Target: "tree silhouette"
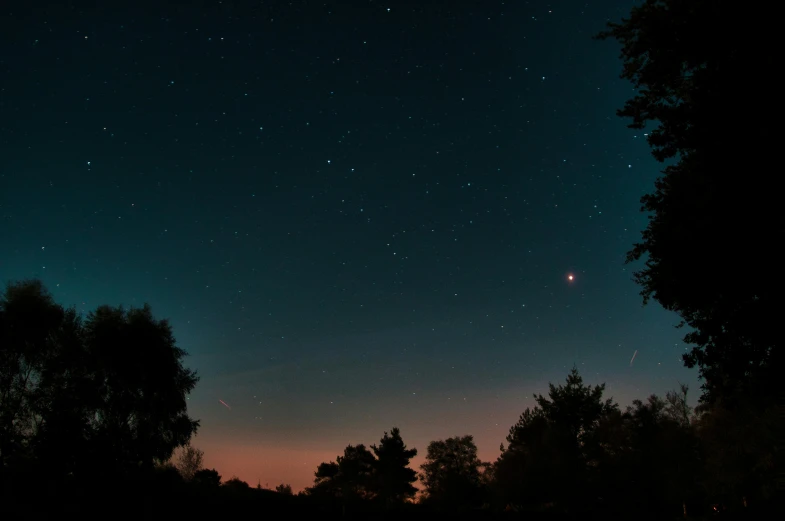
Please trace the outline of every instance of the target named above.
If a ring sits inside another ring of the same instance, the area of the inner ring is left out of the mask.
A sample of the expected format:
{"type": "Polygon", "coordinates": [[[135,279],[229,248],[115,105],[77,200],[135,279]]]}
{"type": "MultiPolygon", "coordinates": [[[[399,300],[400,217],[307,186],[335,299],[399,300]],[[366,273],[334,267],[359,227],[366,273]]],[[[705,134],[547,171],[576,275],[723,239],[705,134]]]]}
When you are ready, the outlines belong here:
{"type": "Polygon", "coordinates": [[[185,397],[193,388],[197,380],[195,373],[182,367],[184,351],[177,347],[168,322],[154,319],[149,307],[127,310],[102,306],[83,319],[72,309],[66,310],[55,302],[39,280],[10,283],[0,301],[0,461],[5,465],[15,457],[33,458],[47,465],[50,473],[84,475],[94,471],[115,472],[142,468],[152,472],[155,461],[167,461],[176,447],[186,444],[199,425],[187,415],[185,397]]]}
{"type": "Polygon", "coordinates": [[[343,456],[338,456],[336,462],[323,463],[317,468],[314,485],[309,491],[312,495],[339,498],[346,502],[356,501],[362,499],[369,499],[373,497],[373,471],[375,463],[374,455],[362,444],[357,445],[350,445],[345,448],[343,456]]]}
{"type": "Polygon", "coordinates": [[[599,442],[595,434],[603,419],[618,411],[618,407],[611,399],[603,400],[604,384],[596,386],[585,385],[577,369],[573,367],[564,385],[556,386],[549,384],[549,394],[547,398],[540,394],[534,396],[537,406],[533,409],[526,409],[516,424],[511,428],[507,438],[508,446],[493,467],[501,502],[525,505],[540,505],[546,503],[557,503],[562,507],[567,508],[587,501],[591,494],[590,484],[593,480],[594,470],[590,463],[599,442]]]}
{"type": "Polygon", "coordinates": [[[208,488],[218,488],[221,484],[221,475],[214,469],[201,469],[195,472],[191,480],[191,483],[198,486],[208,488]]]}
{"type": "Polygon", "coordinates": [[[293,493],[291,485],[287,484],[280,484],[275,487],[275,491],[281,494],[288,495],[290,496],[294,494],[293,493]]]}
{"type": "Polygon", "coordinates": [[[223,489],[235,494],[240,494],[245,493],[252,490],[249,484],[236,476],[232,476],[232,477],[221,485],[223,489]]]}
{"type": "Polygon", "coordinates": [[[493,486],[496,501],[503,505],[530,506],[537,506],[554,501],[553,495],[558,479],[553,476],[550,453],[553,449],[549,444],[549,425],[540,408],[531,409],[527,408],[513,427],[507,437],[508,447],[501,446],[502,452],[493,466],[493,486]]]}
{"type": "Polygon", "coordinates": [[[188,444],[182,447],[176,461],[175,466],[185,481],[191,481],[197,472],[199,472],[202,468],[204,452],[203,451],[188,444]]]}
{"type": "Polygon", "coordinates": [[[425,463],[421,467],[421,480],[425,488],[424,501],[446,510],[462,509],[480,506],[483,502],[483,482],[481,469],[484,465],[477,456],[477,448],[471,435],[466,435],[443,440],[433,441],[428,445],[425,463]]]}
{"type": "Polygon", "coordinates": [[[709,493],[715,500],[738,507],[747,503],[751,504],[780,497],[782,484],[777,488],[778,471],[782,472],[777,462],[778,452],[783,439],[782,424],[782,409],[772,406],[762,410],[757,406],[742,406],[730,408],[716,405],[701,415],[697,425],[698,436],[704,448],[706,472],[706,485],[709,493]]]}
{"type": "Polygon", "coordinates": [[[775,99],[777,31],[773,18],[762,18],[726,2],[707,0],[647,0],[632,9],[628,18],[610,25],[598,38],[614,38],[622,45],[623,77],[632,81],[637,93],[618,114],[632,119],[631,128],[643,129],[651,121],[657,125],[647,136],[655,157],[661,161],[672,160],[656,183],[654,193],[642,197],[643,210],[652,213],[642,239],[628,255],[628,262],[646,258],[645,267],[635,274],[645,301],[654,297],[664,308],[675,311],[692,330],[684,339],[695,347],[683,357],[687,367],[698,366],[703,380],[703,402],[732,401],[742,393],[755,393],[761,405],[784,395],[777,381],[777,369],[783,365],[779,319],[783,280],[761,266],[766,259],[776,258],[785,227],[785,215],[780,210],[780,192],[770,189],[770,165],[777,163],[778,138],[761,115],[770,113],[770,100],[775,99]]]}
{"type": "Polygon", "coordinates": [[[186,395],[193,389],[198,379],[193,371],[184,368],[181,361],[186,353],[176,345],[171,329],[167,321],[154,319],[149,305],[139,309],[125,310],[121,307],[102,306],[88,315],[84,327],[84,340],[88,358],[93,363],[94,379],[100,401],[96,413],[96,434],[101,443],[120,461],[133,465],[152,466],[154,459],[167,460],[176,447],[186,444],[199,425],[187,415],[186,395]]]}
{"type": "Polygon", "coordinates": [[[42,423],[41,416],[49,409],[47,399],[55,400],[55,393],[43,388],[44,374],[48,373],[47,362],[54,358],[65,329],[69,326],[77,327],[76,319],[56,303],[40,281],[32,280],[8,284],[0,300],[0,463],[5,465],[15,456],[29,455],[32,439],[39,431],[42,423]]]}
{"type": "Polygon", "coordinates": [[[409,467],[410,460],[418,454],[416,448],[408,449],[401,436],[399,428],[395,427],[389,433],[385,432],[378,445],[370,446],[376,457],[373,473],[373,484],[377,497],[388,507],[402,503],[416,494],[417,490],[413,485],[417,478],[417,472],[409,467]]]}
{"type": "MultiPolygon", "coordinates": [[[[688,417],[686,422],[680,410],[673,408],[673,403],[678,401],[677,393],[669,393],[670,402],[653,395],[645,402],[635,399],[623,416],[625,428],[627,432],[626,443],[615,448],[623,451],[625,483],[621,485],[628,506],[643,512],[657,513],[667,517],[673,517],[683,512],[689,499],[695,496],[698,491],[700,476],[700,457],[697,439],[688,417]]],[[[686,402],[686,388],[682,388],[683,396],[686,402]]]]}

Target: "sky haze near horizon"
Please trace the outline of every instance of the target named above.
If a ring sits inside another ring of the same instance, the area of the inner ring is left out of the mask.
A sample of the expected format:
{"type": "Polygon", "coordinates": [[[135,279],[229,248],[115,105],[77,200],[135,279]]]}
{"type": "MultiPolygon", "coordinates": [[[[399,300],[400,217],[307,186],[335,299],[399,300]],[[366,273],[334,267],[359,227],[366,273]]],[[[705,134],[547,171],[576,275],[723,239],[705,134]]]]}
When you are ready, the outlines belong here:
{"type": "Polygon", "coordinates": [[[491,461],[521,412],[576,365],[587,383],[602,384],[621,405],[689,383],[693,400],[699,393],[696,371],[684,369],[678,317],[653,303],[644,308],[625,256],[646,224],[639,203],[663,167],[651,157],[643,131],[632,130],[614,113],[634,91],[621,79],[617,45],[591,39],[607,22],[627,15],[634,2],[364,1],[206,2],[112,3],[112,8],[22,7],[0,18],[0,200],[0,276],[5,281],[39,276],[60,303],[86,312],[101,304],[151,305],[155,316],[170,319],[177,340],[202,378],[189,400],[191,413],[202,425],[194,443],[225,479],[235,474],[251,484],[309,486],[318,463],[335,458],[347,444],[373,444],[394,425],[422,457],[430,440],[474,434],[482,458],[491,461]]]}

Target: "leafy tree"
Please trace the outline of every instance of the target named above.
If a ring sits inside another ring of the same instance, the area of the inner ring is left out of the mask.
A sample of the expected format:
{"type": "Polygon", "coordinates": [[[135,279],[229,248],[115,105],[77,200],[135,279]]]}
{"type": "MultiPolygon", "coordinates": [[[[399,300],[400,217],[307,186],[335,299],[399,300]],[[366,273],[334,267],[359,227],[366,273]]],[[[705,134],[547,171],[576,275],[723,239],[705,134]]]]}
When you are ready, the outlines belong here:
{"type": "Polygon", "coordinates": [[[214,469],[201,469],[195,472],[190,482],[200,487],[211,488],[218,488],[221,484],[221,475],[214,469]]]}
{"type": "Polygon", "coordinates": [[[84,341],[88,358],[93,364],[94,380],[98,394],[99,404],[96,413],[97,439],[119,460],[134,465],[151,466],[155,459],[168,460],[174,449],[187,443],[200,424],[187,415],[186,395],[193,389],[198,379],[194,372],[183,367],[182,359],[187,353],[176,345],[171,328],[167,320],[155,320],[148,305],[142,308],[126,310],[121,307],[102,306],[87,316],[84,328],[84,341]]]}
{"type": "Polygon", "coordinates": [[[762,17],[728,3],[709,0],[645,0],[619,23],[612,23],[599,37],[616,39],[621,45],[622,77],[633,82],[637,93],[618,114],[632,120],[630,127],[643,130],[649,122],[656,125],[647,136],[655,157],[660,161],[671,160],[651,194],[642,197],[643,210],[652,213],[641,240],[628,255],[628,262],[646,258],[644,267],[634,275],[645,301],[653,297],[665,308],[676,312],[692,330],[684,339],[695,347],[683,356],[687,367],[697,366],[704,381],[702,401],[710,404],[720,400],[731,404],[745,393],[754,393],[760,406],[784,395],[777,381],[778,368],[784,366],[779,325],[783,280],[760,263],[777,257],[785,225],[785,215],[780,210],[780,193],[770,187],[770,165],[777,164],[777,135],[762,115],[769,114],[771,99],[776,99],[777,17],[762,17]]]}
{"type": "Polygon", "coordinates": [[[184,481],[183,477],[175,465],[168,462],[167,463],[155,465],[154,470],[155,470],[153,483],[157,488],[162,489],[171,490],[176,487],[182,485],[184,481]]]}
{"type": "Polygon", "coordinates": [[[666,395],[664,413],[670,420],[683,427],[689,426],[695,418],[693,408],[687,403],[688,386],[681,383],[679,392],[673,391],[669,391],[666,395]]]}
{"type": "Polygon", "coordinates": [[[373,495],[373,471],[375,463],[374,455],[362,444],[357,445],[350,445],[345,448],[343,456],[338,456],[336,462],[323,463],[317,468],[314,485],[310,490],[311,495],[339,498],[346,502],[355,501],[361,499],[371,499],[373,495]]]}
{"type": "Polygon", "coordinates": [[[280,484],[275,487],[275,491],[281,494],[290,496],[294,494],[293,493],[291,485],[287,484],[280,484]]]}
{"type": "Polygon", "coordinates": [[[426,461],[421,467],[422,472],[421,479],[425,488],[424,501],[431,503],[443,509],[460,509],[480,506],[483,502],[483,490],[482,469],[484,465],[477,456],[477,448],[471,435],[465,435],[431,442],[427,449],[426,461]]]}
{"type": "Polygon", "coordinates": [[[675,393],[669,393],[669,402],[653,395],[645,402],[634,400],[632,406],[628,407],[624,417],[628,443],[623,448],[625,484],[622,485],[628,505],[636,508],[641,512],[658,513],[663,516],[673,517],[686,510],[686,503],[699,493],[700,473],[700,454],[697,437],[689,419],[682,416],[683,409],[673,407],[673,402],[686,401],[686,388],[682,388],[682,398],[675,393]]]}
{"type": "Polygon", "coordinates": [[[399,428],[395,427],[389,433],[385,432],[378,446],[374,444],[371,448],[376,457],[374,464],[373,485],[378,498],[384,502],[388,507],[402,503],[416,494],[417,490],[413,485],[417,478],[417,472],[409,467],[410,460],[418,454],[416,448],[408,449],[401,436],[399,428]]]}
{"type": "Polygon", "coordinates": [[[251,490],[251,486],[246,482],[237,477],[238,476],[233,476],[221,485],[222,488],[231,492],[232,493],[245,493],[251,490]]]}
{"type": "Polygon", "coordinates": [[[46,390],[40,385],[49,361],[58,350],[58,342],[68,319],[66,311],[56,303],[40,281],[33,280],[9,284],[0,298],[0,463],[7,464],[13,456],[20,456],[29,451],[31,439],[38,433],[41,422],[41,412],[46,406],[46,390]]]}
{"type": "Polygon", "coordinates": [[[698,436],[704,447],[707,491],[714,500],[738,507],[750,505],[774,499],[781,493],[782,482],[777,486],[779,466],[777,460],[783,438],[782,425],[782,409],[774,405],[762,410],[754,405],[729,408],[721,405],[716,405],[701,415],[697,423],[698,436]]]}
{"type": "Polygon", "coordinates": [[[202,468],[204,452],[203,451],[188,444],[183,447],[182,448],[177,458],[176,467],[185,481],[191,481],[197,472],[201,470],[202,468]]]}
{"type": "Polygon", "coordinates": [[[507,437],[508,447],[501,446],[502,452],[493,466],[493,486],[496,501],[502,505],[531,506],[552,502],[557,480],[552,478],[550,453],[552,449],[548,444],[549,425],[540,408],[524,410],[516,425],[511,428],[507,437]]]}
{"type": "Polygon", "coordinates": [[[175,448],[187,443],[199,425],[187,415],[185,397],[193,388],[197,380],[195,373],[183,367],[184,350],[177,347],[168,322],[154,319],[149,307],[127,310],[103,306],[83,319],[72,309],[66,310],[55,302],[39,280],[9,284],[0,300],[0,461],[4,465],[16,457],[33,458],[48,465],[50,472],[87,476],[97,470],[113,471],[143,468],[151,472],[155,462],[168,460],[175,448]]]}
{"type": "Polygon", "coordinates": [[[606,418],[618,412],[618,407],[611,399],[603,400],[604,384],[596,386],[585,385],[577,369],[573,367],[564,385],[556,386],[549,384],[549,396],[534,395],[537,406],[532,409],[526,409],[507,437],[508,446],[494,465],[496,489],[500,502],[534,506],[546,503],[559,503],[564,509],[571,505],[585,503],[590,493],[589,485],[594,479],[592,460],[598,449],[597,430],[606,418]]]}

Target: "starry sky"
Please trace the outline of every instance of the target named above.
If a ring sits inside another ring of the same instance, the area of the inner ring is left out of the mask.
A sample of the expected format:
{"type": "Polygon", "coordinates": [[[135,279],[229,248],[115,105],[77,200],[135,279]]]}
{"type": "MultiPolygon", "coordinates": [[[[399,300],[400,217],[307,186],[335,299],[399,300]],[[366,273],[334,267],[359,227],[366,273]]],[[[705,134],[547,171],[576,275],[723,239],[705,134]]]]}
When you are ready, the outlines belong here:
{"type": "Polygon", "coordinates": [[[140,306],[147,301],[157,317],[169,318],[180,346],[190,353],[187,364],[202,376],[188,408],[203,424],[194,442],[225,478],[236,475],[252,484],[289,482],[296,490],[310,484],[317,464],[334,458],[348,443],[374,443],[394,425],[423,455],[429,440],[473,433],[483,459],[494,460],[509,428],[549,381],[561,382],[574,364],[589,384],[603,383],[621,405],[689,383],[697,396],[697,374],[682,367],[683,346],[677,317],[653,303],[644,308],[624,257],[645,225],[638,198],[651,189],[661,167],[650,155],[643,131],[632,130],[614,113],[634,91],[620,74],[617,44],[590,39],[609,20],[620,20],[634,3],[628,0],[575,1],[413,0],[118,2],[54,2],[55,8],[30,3],[0,12],[0,279],[41,278],[60,302],[87,312],[101,304],[140,306]]]}

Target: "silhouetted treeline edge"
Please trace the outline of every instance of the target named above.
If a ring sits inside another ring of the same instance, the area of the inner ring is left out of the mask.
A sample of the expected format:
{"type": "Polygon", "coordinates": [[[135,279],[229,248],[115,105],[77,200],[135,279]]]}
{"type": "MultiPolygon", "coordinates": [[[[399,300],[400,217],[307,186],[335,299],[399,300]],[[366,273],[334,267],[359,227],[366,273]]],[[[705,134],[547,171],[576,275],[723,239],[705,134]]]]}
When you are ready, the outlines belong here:
{"type": "Polygon", "coordinates": [[[10,284],[0,300],[0,473],[3,514],[39,517],[68,516],[111,518],[135,517],[260,515],[360,519],[417,517],[559,519],[666,519],[720,516],[754,519],[781,517],[785,483],[783,456],[785,401],[780,319],[784,279],[765,263],[778,258],[785,226],[779,191],[771,187],[771,165],[778,165],[779,135],[766,117],[778,96],[778,19],[728,2],[708,0],[641,0],[620,23],[611,23],[599,39],[614,39],[621,45],[622,77],[634,83],[634,95],[618,113],[638,129],[655,126],[645,135],[657,160],[669,162],[642,207],[651,217],[639,243],[630,251],[627,262],[645,261],[635,275],[644,300],[653,299],[677,314],[689,328],[684,364],[698,369],[703,384],[698,408],[688,407],[686,387],[638,401],[623,410],[597,386],[586,385],[575,369],[562,385],[553,385],[511,428],[496,462],[481,462],[473,438],[466,433],[429,443],[419,474],[408,465],[417,450],[407,447],[398,428],[384,434],[378,445],[349,445],[335,460],[318,466],[313,486],[295,496],[285,484],[268,491],[233,478],[224,482],[215,470],[201,468],[201,451],[189,445],[200,424],[187,415],[186,399],[198,376],[183,366],[184,351],[177,347],[169,324],[154,318],[149,307],[128,310],[103,306],[84,317],[55,303],[38,280],[10,284]]]}
{"type": "Polygon", "coordinates": [[[719,403],[693,410],[688,403],[686,386],[660,397],[637,400],[623,411],[605,392],[605,385],[587,386],[575,368],[561,385],[550,384],[548,395],[535,395],[535,406],[525,410],[510,431],[495,462],[481,462],[472,435],[459,435],[429,443],[419,474],[409,466],[418,449],[407,446],[398,427],[384,433],[377,445],[348,445],[335,460],[317,466],[313,486],[295,495],[286,483],[269,490],[251,486],[235,477],[224,481],[216,470],[202,468],[203,452],[189,443],[199,424],[187,415],[185,400],[198,378],[182,364],[186,353],[177,346],[168,323],[154,318],[149,307],[128,310],[103,306],[83,317],[56,304],[39,280],[9,284],[0,299],[0,467],[4,505],[11,511],[32,514],[173,515],[205,516],[260,512],[342,518],[414,516],[481,518],[486,517],[648,519],[700,518],[720,509],[728,515],[751,516],[777,507],[777,473],[774,464],[778,429],[782,424],[782,411],[775,407],[730,408],[719,403]]]}

